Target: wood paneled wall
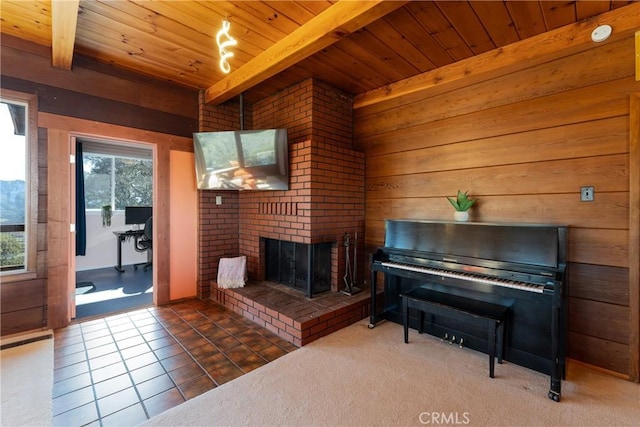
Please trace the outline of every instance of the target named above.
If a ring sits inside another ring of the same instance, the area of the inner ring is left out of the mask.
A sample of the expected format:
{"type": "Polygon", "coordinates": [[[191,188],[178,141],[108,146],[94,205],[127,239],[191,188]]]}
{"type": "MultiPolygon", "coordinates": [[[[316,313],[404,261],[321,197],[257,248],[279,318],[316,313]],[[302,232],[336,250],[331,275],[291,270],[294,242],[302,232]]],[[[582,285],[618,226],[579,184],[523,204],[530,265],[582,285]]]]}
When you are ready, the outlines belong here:
{"type": "Polygon", "coordinates": [[[452,219],[453,211],[445,197],[466,190],[480,201],[470,212],[473,221],[569,224],[569,357],[632,377],[634,360],[638,351],[629,345],[638,331],[629,322],[629,232],[630,168],[629,135],[630,94],[640,91],[640,83],[634,80],[634,39],[628,38],[594,46],[589,50],[465,87],[434,95],[428,90],[357,109],[355,113],[356,147],[366,152],[366,243],[369,252],[384,243],[384,218],[452,219]],[[580,186],[595,186],[595,201],[580,202],[580,186]]]}
{"type": "MultiPolygon", "coordinates": [[[[37,127],[37,113],[29,116],[29,125],[31,132],[35,132],[37,148],[29,153],[33,154],[30,160],[32,175],[31,179],[32,189],[37,191],[37,197],[30,196],[32,203],[30,207],[32,214],[36,216],[36,221],[31,225],[36,227],[35,240],[32,236],[29,245],[35,245],[36,249],[35,259],[28,262],[35,262],[35,269],[24,274],[2,276],[0,280],[0,335],[5,336],[31,330],[47,328],[47,302],[46,281],[48,264],[47,263],[48,256],[46,239],[47,233],[47,181],[39,178],[47,176],[47,134],[46,129],[37,127]]],[[[37,110],[37,102],[30,101],[30,108],[37,110]]]]}
{"type": "Polygon", "coordinates": [[[68,284],[74,275],[70,250],[70,175],[69,159],[71,138],[76,135],[144,143],[154,148],[155,157],[154,184],[155,189],[154,208],[154,247],[155,286],[154,301],[159,305],[169,301],[169,183],[170,150],[193,151],[191,133],[197,129],[197,92],[146,79],[102,65],[79,61],[88,68],[77,66],[71,71],[64,71],[50,67],[49,50],[3,35],[1,51],[2,73],[0,84],[3,89],[38,95],[39,156],[38,161],[38,252],[36,281],[2,284],[2,334],[22,332],[41,327],[55,328],[65,326],[70,319],[68,284]],[[33,314],[38,309],[41,316],[38,325],[33,314]]]}

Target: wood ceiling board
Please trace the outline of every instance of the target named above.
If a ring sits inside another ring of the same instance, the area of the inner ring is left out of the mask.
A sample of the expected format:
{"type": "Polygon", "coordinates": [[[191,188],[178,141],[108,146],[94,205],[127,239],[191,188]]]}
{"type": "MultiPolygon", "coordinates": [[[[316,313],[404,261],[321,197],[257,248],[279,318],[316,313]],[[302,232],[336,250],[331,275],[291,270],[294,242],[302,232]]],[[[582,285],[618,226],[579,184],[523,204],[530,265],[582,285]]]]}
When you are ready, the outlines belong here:
{"type": "Polygon", "coordinates": [[[422,24],[427,30],[449,55],[453,58],[452,62],[464,59],[473,55],[472,51],[446,18],[437,7],[433,1],[426,1],[424,2],[412,2],[406,6],[410,11],[422,24]]]}
{"type": "MultiPolygon", "coordinates": [[[[160,44],[164,44],[166,40],[170,40],[181,48],[182,55],[187,57],[181,61],[185,64],[204,64],[197,68],[209,70],[201,72],[196,86],[190,81],[189,86],[200,88],[206,88],[224,76],[218,67],[218,49],[212,36],[204,34],[202,28],[196,29],[179,23],[160,14],[172,12],[166,5],[162,8],[154,7],[158,2],[144,2],[140,4],[154,8],[150,10],[133,4],[120,2],[110,2],[106,4],[96,2],[86,9],[88,14],[93,12],[118,23],[117,25],[123,25],[122,32],[126,31],[128,27],[136,28],[147,34],[148,43],[152,45],[156,44],[155,40],[160,44]],[[126,6],[126,11],[122,11],[116,8],[126,6]]],[[[234,50],[234,56],[233,60],[239,64],[243,64],[263,50],[252,46],[248,43],[242,43],[242,49],[234,50]]],[[[136,62],[131,58],[125,58],[121,60],[131,63],[127,66],[130,70],[134,65],[130,62],[136,62]]],[[[171,74],[171,79],[175,79],[175,74],[171,74]]],[[[189,66],[190,71],[193,66],[189,66]]]]}
{"type": "Polygon", "coordinates": [[[421,91],[430,90],[434,95],[500,76],[518,70],[586,50],[594,47],[591,37],[591,31],[601,23],[607,23],[615,29],[607,43],[623,39],[635,33],[640,24],[640,2],[598,16],[586,21],[582,21],[479,55],[472,59],[457,62],[445,67],[394,83],[369,92],[356,95],[353,108],[362,108],[372,104],[421,91]]]}
{"type": "Polygon", "coordinates": [[[299,2],[297,1],[265,1],[264,3],[278,12],[279,15],[284,15],[301,26],[303,24],[332,5],[330,2],[312,1],[299,2]]]}
{"type": "Polygon", "coordinates": [[[611,2],[606,0],[593,0],[589,1],[576,1],[576,16],[577,20],[581,20],[606,12],[610,10],[611,2]]]}
{"type": "MultiPolygon", "coordinates": [[[[126,4],[122,2],[93,2],[83,8],[83,9],[105,17],[124,25],[136,28],[162,40],[171,40],[177,45],[190,49],[203,55],[209,55],[218,49],[212,36],[192,26],[188,26],[158,13],[155,10],[140,6],[134,3],[126,4]],[[120,8],[126,5],[125,10],[120,8]]],[[[151,7],[158,2],[147,2],[142,4],[151,7]]]]}
{"type": "MultiPolygon", "coordinates": [[[[199,32],[205,36],[211,38],[215,37],[216,28],[225,16],[224,14],[217,13],[206,7],[201,2],[193,1],[175,2],[140,0],[131,0],[131,2],[136,4],[140,9],[146,10],[150,13],[164,17],[165,19],[173,21],[182,27],[187,27],[199,32]]],[[[126,13],[130,7],[128,2],[118,2],[112,7],[117,7],[122,13],[126,13]]]]}
{"type": "MultiPolygon", "coordinates": [[[[377,34],[367,26],[335,43],[338,50],[327,48],[319,59],[303,61],[286,72],[280,71],[265,83],[265,88],[253,87],[244,91],[247,99],[290,86],[305,78],[314,77],[323,80],[321,71],[327,70],[336,87],[348,91],[369,91],[380,88],[383,92],[389,85],[415,75],[427,67],[415,67],[417,51],[439,68],[474,55],[468,45],[477,43],[459,23],[463,15],[468,16],[471,9],[486,32],[496,46],[504,46],[520,38],[511,23],[512,12],[522,32],[545,31],[544,19],[552,26],[559,15],[555,2],[526,0],[512,2],[490,1],[449,2],[417,1],[406,3],[384,17],[383,33],[377,34]],[[533,30],[523,30],[528,23],[533,30]],[[439,9],[446,10],[446,17],[439,9]],[[329,65],[323,61],[335,61],[329,65]]],[[[217,49],[209,51],[215,42],[215,33],[222,19],[228,17],[231,21],[231,33],[240,43],[234,50],[232,68],[236,70],[280,41],[290,31],[336,3],[332,1],[269,1],[260,3],[241,1],[216,1],[80,0],[80,6],[111,17],[112,22],[119,22],[122,34],[129,34],[129,26],[147,34],[136,36],[135,42],[153,51],[152,58],[166,49],[166,42],[180,47],[169,68],[159,57],[156,63],[148,56],[143,60],[122,50],[114,50],[113,40],[97,40],[102,35],[94,32],[84,46],[80,35],[76,32],[75,51],[82,57],[89,57],[117,67],[191,88],[209,88],[225,77],[217,69],[217,49]],[[203,68],[203,63],[212,70],[208,76],[193,70],[203,68]],[[107,52],[100,52],[102,42],[107,52]]],[[[2,35],[7,39],[13,36],[47,48],[38,55],[51,57],[51,2],[47,0],[2,0],[2,35]]],[[[559,3],[573,5],[576,19],[581,20],[610,9],[624,7],[632,2],[596,0],[559,3]]],[[[24,50],[33,51],[36,45],[29,47],[24,43],[24,50]]],[[[83,27],[81,14],[78,19],[78,29],[83,27]]],[[[170,48],[165,55],[174,56],[170,48]]]]}
{"type": "Polygon", "coordinates": [[[227,77],[208,89],[206,93],[206,102],[220,103],[238,94],[324,48],[375,20],[400,7],[406,2],[394,2],[375,1],[365,2],[347,2],[343,1],[335,4],[314,18],[304,26],[292,33],[227,77]]]}
{"type": "Polygon", "coordinates": [[[441,12],[452,25],[475,55],[481,53],[497,48],[494,44],[489,35],[468,2],[462,1],[446,1],[435,3],[441,12]]]}
{"type": "MultiPolygon", "coordinates": [[[[391,72],[398,73],[404,77],[408,77],[416,74],[416,68],[410,64],[391,47],[366,27],[362,30],[358,31],[349,39],[361,46],[371,55],[376,57],[378,61],[384,63],[389,71],[385,71],[384,74],[391,72]]],[[[337,44],[342,43],[342,41],[337,44]]]]}
{"type": "MultiPolygon", "coordinates": [[[[275,9],[265,2],[245,1],[239,6],[255,17],[254,20],[258,20],[268,24],[268,25],[277,30],[281,35],[278,37],[281,38],[296,30],[310,18],[299,23],[293,20],[283,13],[275,9]]],[[[292,1],[292,5],[296,4],[292,1]]]]}
{"type": "Polygon", "coordinates": [[[356,70],[353,66],[349,66],[351,59],[346,56],[343,51],[334,53],[335,48],[329,47],[324,50],[306,59],[298,64],[300,68],[311,77],[316,77],[323,81],[349,93],[354,93],[362,84],[359,74],[359,70],[356,70]],[[339,57],[343,60],[350,61],[344,64],[336,65],[334,57],[339,57]]]}
{"type": "Polygon", "coordinates": [[[5,14],[10,14],[22,17],[27,22],[37,25],[42,24],[50,28],[51,22],[51,1],[44,1],[37,0],[33,1],[2,1],[2,14],[4,19],[5,14]]]}
{"type": "Polygon", "coordinates": [[[576,1],[556,0],[554,1],[543,1],[540,3],[545,23],[546,29],[549,30],[558,28],[576,21],[576,1]]]}
{"type": "Polygon", "coordinates": [[[126,70],[158,79],[164,81],[173,82],[180,85],[192,88],[196,88],[200,87],[201,78],[191,73],[180,68],[176,68],[171,64],[160,68],[151,55],[141,56],[133,54],[128,56],[134,56],[136,61],[130,60],[125,62],[121,61],[115,62],[114,58],[122,56],[122,49],[118,47],[107,46],[101,43],[94,43],[90,38],[85,38],[82,50],[80,53],[103,63],[116,66],[126,70]]]}
{"type": "MultiPolygon", "coordinates": [[[[260,43],[259,39],[264,39],[264,43],[268,42],[269,47],[280,40],[288,34],[278,27],[276,23],[267,21],[263,17],[256,14],[256,12],[245,4],[251,2],[217,2],[202,2],[202,6],[206,8],[214,11],[224,18],[230,20],[232,28],[236,25],[240,26],[243,30],[247,40],[255,44],[260,43]]],[[[219,28],[221,21],[212,24],[219,28]]]]}
{"type": "MultiPolygon", "coordinates": [[[[129,68],[136,68],[136,63],[140,58],[145,58],[152,62],[157,70],[161,71],[164,67],[171,66],[179,68],[190,64],[201,63],[194,55],[177,45],[163,41],[149,41],[147,34],[129,27],[126,35],[119,31],[117,26],[108,26],[103,20],[99,23],[92,23],[90,27],[78,28],[78,36],[82,38],[83,44],[77,48],[79,53],[88,55],[87,47],[100,50],[101,45],[116,57],[115,63],[129,64],[129,68]],[[101,36],[95,36],[99,32],[101,36]]],[[[213,71],[215,66],[209,65],[209,71],[213,71]]],[[[203,67],[207,66],[206,63],[202,63],[203,67]]]]}
{"type": "MultiPolygon", "coordinates": [[[[317,1],[311,0],[313,1],[301,1],[297,2],[314,14],[314,16],[318,14],[337,2],[339,0],[327,0],[317,1]]],[[[289,3],[285,0],[284,1],[280,1],[277,3],[289,3]]],[[[268,3],[273,3],[272,1],[268,3]]]]}
{"type": "MultiPolygon", "coordinates": [[[[216,35],[225,16],[216,11],[206,7],[196,2],[170,2],[161,8],[156,6],[160,2],[152,2],[144,0],[140,3],[156,13],[163,13],[170,17],[188,15],[187,21],[178,21],[180,26],[186,26],[201,34],[207,39],[206,45],[211,47],[207,54],[217,58],[218,52],[216,41],[216,35]]],[[[248,61],[242,54],[246,54],[250,58],[254,57],[272,45],[272,41],[259,36],[253,29],[245,27],[235,19],[231,24],[230,34],[240,43],[234,47],[234,59],[240,65],[248,61]]]]}
{"type": "Polygon", "coordinates": [[[383,18],[367,26],[367,30],[376,35],[377,39],[388,47],[387,52],[389,58],[396,58],[395,64],[402,73],[406,75],[412,75],[435,68],[435,64],[409,41],[405,37],[402,33],[392,26],[387,19],[383,18]],[[404,67],[400,67],[399,59],[403,60],[404,67]]]}
{"type": "Polygon", "coordinates": [[[12,36],[35,43],[41,45],[51,47],[51,28],[40,25],[37,32],[32,31],[34,26],[32,22],[24,20],[22,17],[9,17],[3,12],[3,24],[1,27],[2,35],[12,36]],[[4,21],[10,19],[11,24],[5,24],[4,21]]]}
{"type": "Polygon", "coordinates": [[[130,70],[137,70],[154,68],[147,73],[173,80],[184,73],[195,78],[190,80],[193,87],[206,87],[206,83],[210,81],[211,77],[219,73],[215,59],[210,56],[202,55],[143,30],[132,27],[85,9],[81,26],[78,26],[78,42],[76,50],[80,53],[87,55],[94,55],[96,51],[107,48],[114,58],[116,63],[130,70]]]}
{"type": "Polygon", "coordinates": [[[522,1],[512,0],[507,0],[506,4],[520,38],[523,39],[543,33],[545,30],[544,19],[539,2],[522,1]]]}
{"type": "MultiPolygon", "coordinates": [[[[426,55],[435,66],[439,67],[453,62],[453,58],[449,55],[427,30],[410,11],[406,6],[395,11],[391,14],[387,16],[390,24],[403,33],[404,36],[413,43],[416,48],[426,55]]],[[[355,39],[357,34],[351,37],[355,39]]]]}
{"type": "Polygon", "coordinates": [[[25,39],[41,45],[51,46],[51,25],[50,6],[45,7],[41,2],[11,2],[3,1],[1,7],[1,27],[2,33],[25,39]]]}
{"type": "Polygon", "coordinates": [[[342,40],[333,46],[340,49],[347,54],[352,56],[362,64],[366,68],[371,76],[376,76],[375,80],[380,80],[381,85],[389,81],[396,81],[405,78],[402,74],[392,67],[373,51],[365,49],[360,42],[364,39],[359,36],[364,35],[371,35],[366,31],[359,31],[351,37],[347,39],[342,40]]]}
{"type": "Polygon", "coordinates": [[[476,1],[470,3],[476,14],[483,23],[485,29],[497,47],[504,46],[508,44],[516,42],[520,40],[514,24],[504,3],[500,2],[476,1]]]}

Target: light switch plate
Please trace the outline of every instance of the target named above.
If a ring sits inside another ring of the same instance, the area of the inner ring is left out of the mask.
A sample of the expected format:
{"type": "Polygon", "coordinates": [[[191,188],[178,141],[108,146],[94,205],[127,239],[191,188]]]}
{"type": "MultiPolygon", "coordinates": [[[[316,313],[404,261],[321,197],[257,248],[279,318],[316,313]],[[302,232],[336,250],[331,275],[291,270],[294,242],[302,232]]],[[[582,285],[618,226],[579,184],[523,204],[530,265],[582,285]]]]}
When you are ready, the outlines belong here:
{"type": "Polygon", "coordinates": [[[217,196],[216,195],[215,200],[216,205],[222,205],[222,198],[221,196],[217,196]]]}
{"type": "Polygon", "coordinates": [[[594,187],[592,186],[584,186],[586,187],[581,187],[581,192],[580,190],[581,196],[581,201],[585,202],[586,201],[594,201],[594,187]]]}

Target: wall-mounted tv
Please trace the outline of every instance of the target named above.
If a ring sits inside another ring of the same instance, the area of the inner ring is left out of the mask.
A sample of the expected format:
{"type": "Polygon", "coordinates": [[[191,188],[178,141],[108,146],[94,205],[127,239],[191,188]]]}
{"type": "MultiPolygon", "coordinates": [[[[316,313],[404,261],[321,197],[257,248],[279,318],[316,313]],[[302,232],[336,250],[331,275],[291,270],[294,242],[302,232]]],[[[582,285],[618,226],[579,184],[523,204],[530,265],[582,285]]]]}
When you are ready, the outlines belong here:
{"type": "Polygon", "coordinates": [[[266,130],[250,130],[194,133],[194,146],[196,177],[198,189],[232,190],[289,190],[289,175],[287,129],[268,129],[266,130]]]}

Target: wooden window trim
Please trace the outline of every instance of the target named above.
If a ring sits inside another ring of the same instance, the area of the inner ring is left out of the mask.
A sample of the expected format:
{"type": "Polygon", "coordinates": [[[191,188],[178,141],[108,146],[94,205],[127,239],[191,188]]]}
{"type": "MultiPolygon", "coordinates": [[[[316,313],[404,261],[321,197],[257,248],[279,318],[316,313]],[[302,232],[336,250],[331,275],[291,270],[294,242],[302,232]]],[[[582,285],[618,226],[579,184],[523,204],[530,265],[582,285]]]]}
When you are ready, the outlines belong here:
{"type": "Polygon", "coordinates": [[[2,89],[2,99],[8,101],[14,101],[26,103],[28,107],[27,125],[28,165],[28,170],[26,176],[28,176],[27,213],[28,218],[25,219],[25,228],[27,249],[26,254],[26,269],[15,273],[10,271],[4,272],[1,276],[2,283],[8,283],[33,279],[37,277],[37,251],[38,219],[38,107],[37,95],[2,89]]]}

